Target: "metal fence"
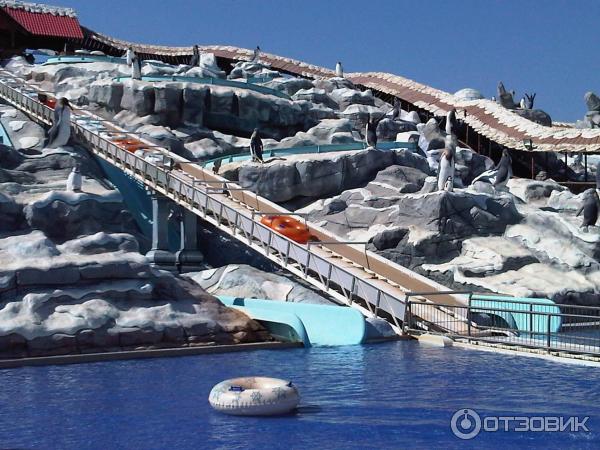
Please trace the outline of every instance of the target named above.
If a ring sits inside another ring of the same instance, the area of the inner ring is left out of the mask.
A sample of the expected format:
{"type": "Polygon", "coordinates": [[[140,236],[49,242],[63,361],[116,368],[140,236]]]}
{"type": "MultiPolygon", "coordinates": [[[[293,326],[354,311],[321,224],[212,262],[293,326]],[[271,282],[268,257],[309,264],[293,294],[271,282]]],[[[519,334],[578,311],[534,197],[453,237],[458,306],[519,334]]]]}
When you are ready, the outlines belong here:
{"type": "Polygon", "coordinates": [[[595,355],[600,355],[600,307],[558,304],[541,301],[524,302],[508,297],[490,297],[490,302],[476,302],[470,298],[468,304],[463,306],[457,305],[436,304],[414,300],[407,300],[404,322],[404,332],[409,333],[424,333],[442,334],[456,340],[479,341],[521,347],[543,349],[549,352],[562,352],[595,355]],[[428,318],[426,323],[421,318],[428,318]]]}

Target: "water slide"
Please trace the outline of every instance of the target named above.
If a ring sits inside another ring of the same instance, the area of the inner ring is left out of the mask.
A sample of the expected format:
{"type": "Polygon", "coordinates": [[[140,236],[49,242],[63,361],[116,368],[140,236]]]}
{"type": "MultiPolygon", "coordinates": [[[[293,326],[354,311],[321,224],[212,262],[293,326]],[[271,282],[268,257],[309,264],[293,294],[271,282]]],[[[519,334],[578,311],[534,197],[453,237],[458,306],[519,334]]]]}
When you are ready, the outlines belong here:
{"type": "Polygon", "coordinates": [[[217,296],[224,305],[238,309],[254,319],[260,322],[270,331],[272,335],[285,341],[302,342],[306,347],[313,346],[330,346],[353,345],[361,344],[364,340],[366,335],[366,328],[364,316],[357,310],[348,307],[310,304],[260,299],[239,298],[226,296],[217,296]]]}
{"type": "Polygon", "coordinates": [[[491,295],[472,295],[470,302],[472,308],[472,312],[478,312],[483,314],[498,315],[502,314],[501,318],[506,321],[509,326],[520,331],[535,333],[558,333],[561,329],[562,321],[561,310],[552,300],[543,298],[526,298],[491,295]]]}

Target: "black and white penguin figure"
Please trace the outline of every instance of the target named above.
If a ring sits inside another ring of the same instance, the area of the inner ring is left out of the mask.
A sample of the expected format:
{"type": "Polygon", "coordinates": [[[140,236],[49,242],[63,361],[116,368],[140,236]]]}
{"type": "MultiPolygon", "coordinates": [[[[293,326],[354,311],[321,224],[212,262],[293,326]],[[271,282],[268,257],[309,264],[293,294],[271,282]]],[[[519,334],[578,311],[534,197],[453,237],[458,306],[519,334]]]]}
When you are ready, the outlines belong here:
{"type": "Polygon", "coordinates": [[[255,128],[251,136],[250,143],[251,152],[253,161],[257,161],[262,163],[264,162],[263,157],[263,145],[258,128],[255,128]]]}
{"type": "Polygon", "coordinates": [[[375,119],[367,121],[365,132],[365,141],[368,147],[376,148],[377,142],[377,128],[379,121],[375,119]]]}
{"type": "Polygon", "coordinates": [[[521,109],[527,109],[526,106],[526,102],[524,96],[522,99],[521,97],[520,103],[519,105],[521,109]]]}
{"type": "Polygon", "coordinates": [[[585,194],[583,200],[583,204],[576,214],[578,217],[583,211],[583,221],[580,227],[585,229],[586,233],[590,225],[594,227],[598,219],[600,200],[596,189],[589,189],[585,194]]]}
{"type": "Polygon", "coordinates": [[[438,190],[447,190],[446,185],[449,179],[452,186],[453,186],[454,175],[455,171],[456,138],[452,135],[448,135],[445,140],[445,148],[440,158],[438,178],[438,190]]]}
{"type": "Polygon", "coordinates": [[[190,66],[195,67],[200,65],[200,54],[198,45],[194,45],[193,48],[193,53],[190,62],[190,66]]]}
{"type": "Polygon", "coordinates": [[[212,169],[214,174],[218,174],[219,171],[221,167],[222,161],[223,160],[219,159],[214,162],[213,167],[212,169]]]}
{"type": "Polygon", "coordinates": [[[132,62],[132,79],[139,80],[141,80],[141,59],[136,54],[132,62]]]}
{"type": "Polygon", "coordinates": [[[449,136],[453,134],[453,131],[457,130],[456,129],[456,113],[455,109],[453,109],[447,114],[446,119],[445,130],[447,135],[449,136]]]}
{"type": "Polygon", "coordinates": [[[336,77],[340,78],[344,78],[343,69],[341,62],[337,62],[335,69],[336,77]]]}
{"type": "Polygon", "coordinates": [[[395,98],[393,107],[392,111],[392,115],[391,120],[395,120],[400,117],[401,109],[401,103],[399,99],[397,98],[395,98]]]}
{"type": "Polygon", "coordinates": [[[453,179],[449,175],[444,185],[444,190],[448,192],[453,192],[453,179]]]}
{"type": "Polygon", "coordinates": [[[46,148],[56,148],[67,145],[70,138],[71,128],[71,109],[70,102],[65,98],[60,98],[57,103],[54,110],[53,124],[48,133],[48,137],[46,143],[46,148]]]}
{"type": "Polygon", "coordinates": [[[131,79],[141,80],[141,63],[140,59],[131,46],[127,50],[125,55],[126,59],[127,65],[131,67],[131,79]]]}
{"type": "Polygon", "coordinates": [[[81,192],[82,186],[82,177],[80,171],[79,164],[76,164],[73,168],[67,179],[66,190],[70,192],[81,192]]]}
{"type": "Polygon", "coordinates": [[[251,62],[256,63],[258,63],[260,58],[261,52],[261,50],[258,44],[254,51],[253,56],[251,60],[251,62]]]}
{"type": "Polygon", "coordinates": [[[129,66],[131,66],[135,53],[132,47],[130,46],[129,46],[126,51],[124,57],[125,55],[126,60],[126,64],[129,66]]]}

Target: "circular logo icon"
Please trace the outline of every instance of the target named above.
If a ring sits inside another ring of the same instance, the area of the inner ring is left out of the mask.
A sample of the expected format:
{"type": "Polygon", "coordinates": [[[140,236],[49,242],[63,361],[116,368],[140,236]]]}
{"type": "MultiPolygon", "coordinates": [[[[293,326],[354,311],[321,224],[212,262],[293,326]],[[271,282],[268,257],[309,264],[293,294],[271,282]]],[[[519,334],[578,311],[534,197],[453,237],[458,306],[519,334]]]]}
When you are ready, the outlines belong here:
{"type": "Polygon", "coordinates": [[[453,414],[451,421],[451,428],[454,435],[461,439],[466,440],[472,439],[478,435],[481,429],[481,419],[478,413],[471,409],[459,409],[453,414]]]}

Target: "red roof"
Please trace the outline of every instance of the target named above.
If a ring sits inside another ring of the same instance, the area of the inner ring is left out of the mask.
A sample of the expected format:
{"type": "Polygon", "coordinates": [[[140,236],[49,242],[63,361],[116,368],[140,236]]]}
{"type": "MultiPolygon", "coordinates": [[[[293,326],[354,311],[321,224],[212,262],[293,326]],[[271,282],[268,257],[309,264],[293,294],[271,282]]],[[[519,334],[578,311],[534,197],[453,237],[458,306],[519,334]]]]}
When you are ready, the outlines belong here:
{"type": "Polygon", "coordinates": [[[68,16],[54,15],[47,13],[30,12],[22,9],[16,9],[8,7],[3,7],[2,10],[6,13],[27,31],[35,35],[59,37],[68,38],[83,39],[84,36],[77,18],[68,16]]]}

